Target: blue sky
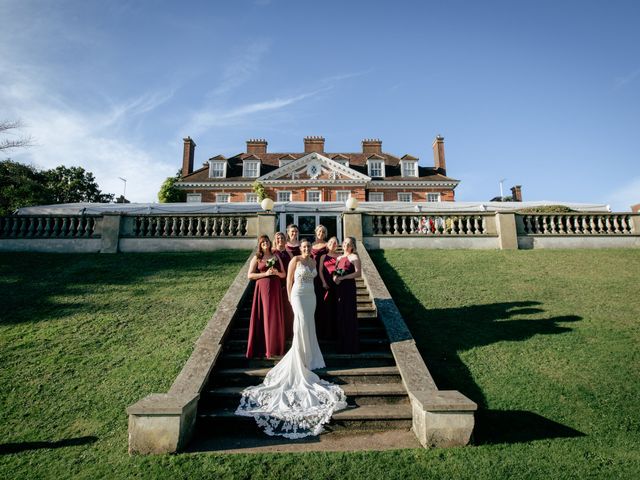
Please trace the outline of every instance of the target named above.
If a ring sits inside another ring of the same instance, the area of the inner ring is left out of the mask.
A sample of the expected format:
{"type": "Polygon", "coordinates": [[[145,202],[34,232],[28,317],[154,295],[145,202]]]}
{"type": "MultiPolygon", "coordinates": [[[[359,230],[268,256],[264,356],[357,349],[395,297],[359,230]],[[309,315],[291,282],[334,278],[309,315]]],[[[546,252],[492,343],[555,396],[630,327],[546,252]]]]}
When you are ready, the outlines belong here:
{"type": "Polygon", "coordinates": [[[423,165],[433,165],[431,143],[436,134],[444,134],[449,175],[462,181],[456,191],[458,201],[485,201],[499,194],[499,180],[506,177],[505,188],[521,183],[524,199],[606,203],[619,212],[640,201],[640,7],[639,1],[530,1],[480,2],[247,0],[207,2],[113,1],[56,1],[0,0],[0,119],[21,119],[37,146],[9,154],[15,160],[47,168],[59,165],[80,165],[95,173],[102,190],[122,194],[121,176],[128,179],[127,197],[135,201],[154,201],[161,182],[181,167],[182,137],[189,135],[196,141],[196,166],[215,154],[233,155],[243,150],[248,138],[265,137],[271,151],[301,151],[304,135],[323,135],[327,151],[360,151],[362,138],[382,138],[383,150],[400,156],[409,153],[420,158],[423,165]]]}

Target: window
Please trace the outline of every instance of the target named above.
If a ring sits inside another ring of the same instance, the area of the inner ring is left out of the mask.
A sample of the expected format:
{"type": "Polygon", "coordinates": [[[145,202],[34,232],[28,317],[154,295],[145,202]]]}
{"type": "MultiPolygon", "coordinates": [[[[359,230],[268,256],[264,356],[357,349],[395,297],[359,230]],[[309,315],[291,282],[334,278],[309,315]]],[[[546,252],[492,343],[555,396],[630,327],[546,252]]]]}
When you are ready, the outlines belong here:
{"type": "Polygon", "coordinates": [[[201,202],[201,196],[203,196],[199,193],[188,193],[187,196],[187,203],[196,203],[201,202]]]}
{"type": "Polygon", "coordinates": [[[416,162],[412,161],[403,161],[402,164],[402,176],[405,177],[415,177],[417,176],[416,169],[416,162]]]}
{"type": "Polygon", "coordinates": [[[349,167],[349,163],[348,159],[332,159],[336,162],[346,167],[349,167]]]}
{"type": "Polygon", "coordinates": [[[372,177],[384,177],[384,162],[381,160],[369,160],[368,162],[369,172],[369,176],[372,177]]]}
{"type": "Polygon", "coordinates": [[[369,195],[369,201],[372,202],[383,202],[384,200],[384,193],[382,192],[370,192],[369,195]]]}
{"type": "Polygon", "coordinates": [[[427,202],[439,202],[440,200],[440,193],[427,193],[427,202]]]}
{"type": "Polygon", "coordinates": [[[243,176],[249,178],[254,178],[259,177],[260,163],[257,161],[243,161],[243,176]]]}
{"type": "Polygon", "coordinates": [[[277,194],[277,201],[280,202],[291,202],[291,192],[289,191],[278,191],[277,194]]]}
{"type": "Polygon", "coordinates": [[[229,203],[230,201],[230,195],[228,194],[216,194],[216,203],[229,203]]]}
{"type": "Polygon", "coordinates": [[[307,191],[307,201],[310,202],[318,202],[322,201],[321,195],[321,191],[317,191],[313,190],[315,191],[307,191]]]}
{"type": "Polygon", "coordinates": [[[341,202],[345,202],[349,199],[351,195],[351,191],[336,191],[336,201],[341,202]]]}
{"type": "Polygon", "coordinates": [[[403,202],[412,202],[412,193],[405,193],[399,192],[398,195],[398,201],[403,202]]]}
{"type": "Polygon", "coordinates": [[[224,178],[226,175],[226,162],[216,161],[210,162],[210,178],[224,178]]]}
{"type": "Polygon", "coordinates": [[[255,193],[246,193],[245,196],[245,202],[256,203],[258,202],[258,195],[255,193]]]}

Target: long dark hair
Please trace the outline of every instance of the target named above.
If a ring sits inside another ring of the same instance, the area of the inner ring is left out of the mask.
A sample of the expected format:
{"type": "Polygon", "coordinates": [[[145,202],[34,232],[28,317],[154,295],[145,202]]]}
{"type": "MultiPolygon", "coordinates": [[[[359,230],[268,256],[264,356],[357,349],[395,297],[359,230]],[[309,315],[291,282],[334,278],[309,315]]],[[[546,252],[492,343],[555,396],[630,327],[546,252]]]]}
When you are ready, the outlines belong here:
{"type": "Polygon", "coordinates": [[[256,258],[259,260],[263,259],[264,253],[262,250],[261,245],[262,241],[267,241],[269,244],[269,250],[271,249],[272,243],[270,239],[267,235],[261,235],[258,239],[258,249],[256,254],[256,258]]]}

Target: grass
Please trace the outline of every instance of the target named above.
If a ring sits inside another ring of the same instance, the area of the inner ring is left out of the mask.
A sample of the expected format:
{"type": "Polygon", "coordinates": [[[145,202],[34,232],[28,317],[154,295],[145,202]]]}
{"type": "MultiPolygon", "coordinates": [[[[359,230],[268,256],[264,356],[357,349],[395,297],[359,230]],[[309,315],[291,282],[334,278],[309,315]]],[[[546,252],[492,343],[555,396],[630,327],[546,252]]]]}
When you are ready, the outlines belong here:
{"type": "Polygon", "coordinates": [[[0,478],[352,478],[637,478],[640,473],[639,368],[640,256],[635,250],[522,251],[517,252],[397,250],[371,253],[402,312],[440,388],[458,389],[480,404],[473,446],[453,449],[376,452],[238,455],[196,454],[128,457],[126,407],[149,393],[166,391],[191,352],[192,345],[249,252],[228,251],[203,254],[95,255],[0,254],[0,478]]]}

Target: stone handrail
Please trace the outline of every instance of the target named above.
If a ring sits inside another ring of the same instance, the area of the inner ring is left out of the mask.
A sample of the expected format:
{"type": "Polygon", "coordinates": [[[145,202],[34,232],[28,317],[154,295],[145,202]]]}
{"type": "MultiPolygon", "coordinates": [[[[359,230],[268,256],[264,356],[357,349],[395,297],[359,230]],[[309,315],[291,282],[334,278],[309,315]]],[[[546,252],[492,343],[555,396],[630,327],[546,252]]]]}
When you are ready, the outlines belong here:
{"type": "Polygon", "coordinates": [[[617,213],[563,213],[559,214],[517,214],[516,219],[519,235],[631,235],[640,233],[634,231],[634,225],[631,214],[617,213]]]}
{"type": "Polygon", "coordinates": [[[493,220],[493,214],[479,213],[459,213],[455,214],[443,213],[394,213],[368,214],[364,215],[364,220],[369,228],[364,229],[373,236],[397,236],[479,236],[492,234],[492,229],[488,222],[493,220]]]}
{"type": "Polygon", "coordinates": [[[0,237],[20,239],[27,238],[100,238],[99,227],[101,216],[97,215],[44,215],[40,216],[22,215],[20,216],[14,216],[0,217],[0,237]]]}
{"type": "Polygon", "coordinates": [[[139,215],[132,217],[125,217],[126,221],[130,221],[129,229],[125,227],[125,235],[138,238],[161,237],[202,237],[206,238],[217,237],[244,237],[248,236],[249,215],[227,215],[214,214],[210,215],[139,215]]]}

